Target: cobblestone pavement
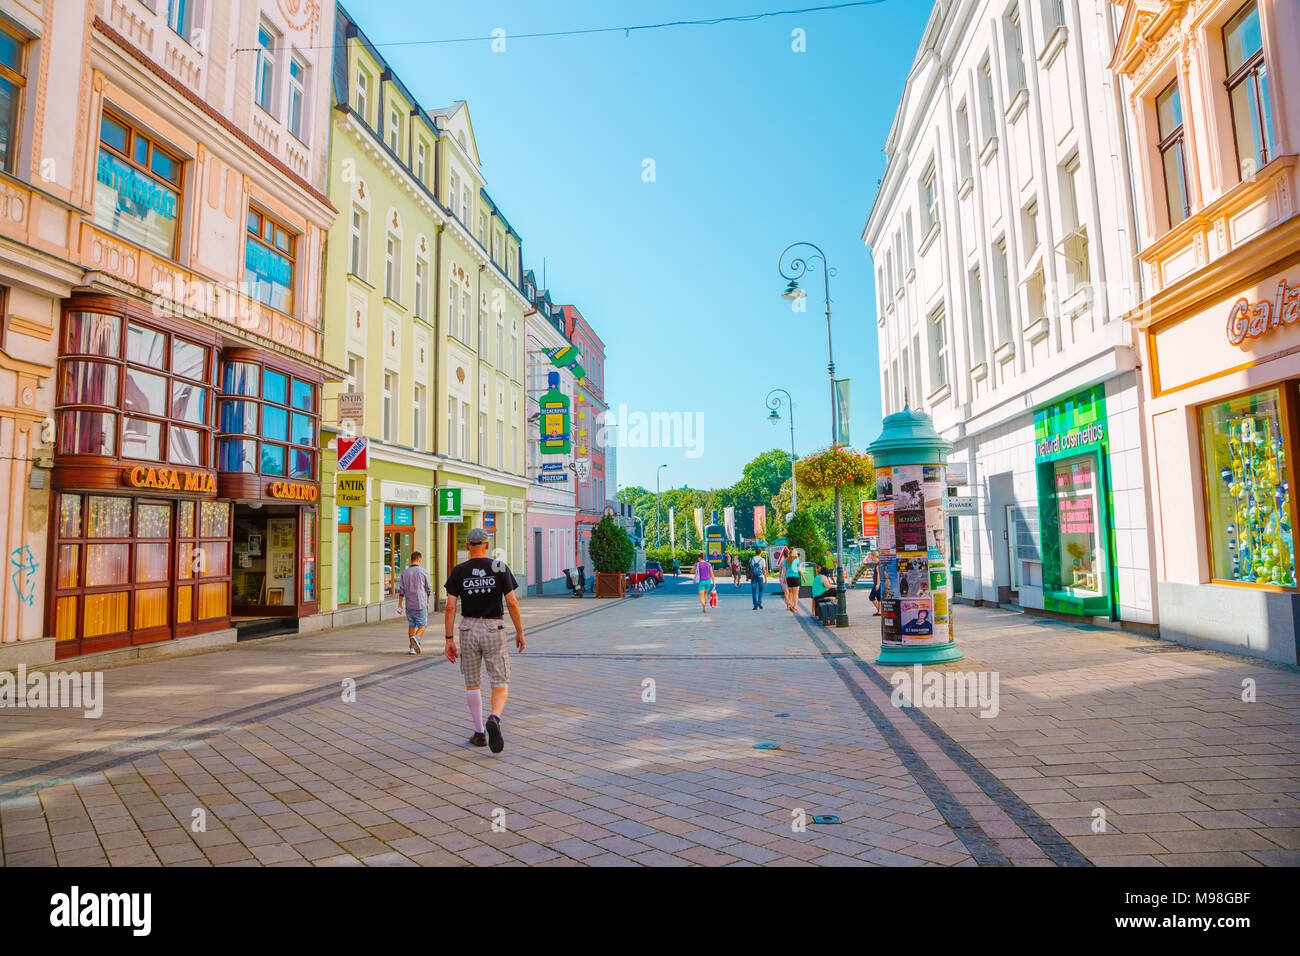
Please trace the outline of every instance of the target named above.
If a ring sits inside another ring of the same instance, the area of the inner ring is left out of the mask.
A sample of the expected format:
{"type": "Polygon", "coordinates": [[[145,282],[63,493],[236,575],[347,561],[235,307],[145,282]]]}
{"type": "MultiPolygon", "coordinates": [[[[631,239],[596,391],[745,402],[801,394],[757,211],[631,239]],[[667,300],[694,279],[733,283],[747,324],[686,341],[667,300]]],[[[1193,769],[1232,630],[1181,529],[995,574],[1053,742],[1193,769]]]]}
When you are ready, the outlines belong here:
{"type": "Polygon", "coordinates": [[[92,721],[71,710],[7,709],[0,713],[0,861],[5,865],[943,865],[1300,864],[1300,782],[1297,778],[1300,677],[1295,671],[1109,631],[972,608],[958,608],[958,635],[967,660],[932,670],[997,673],[1000,693],[998,715],[981,718],[978,708],[894,708],[890,669],[874,666],[876,623],[861,591],[851,594],[851,628],[828,629],[785,611],[778,595],[753,612],[747,588],[721,584],[719,608],[702,615],[689,582],[672,580],[644,597],[619,601],[526,599],[529,650],[515,658],[502,755],[469,746],[462,680],[432,630],[423,657],[407,657],[403,622],[392,621],[106,670],[104,716],[92,721]],[[1255,703],[1241,700],[1246,678],[1254,680],[1255,703]]]}

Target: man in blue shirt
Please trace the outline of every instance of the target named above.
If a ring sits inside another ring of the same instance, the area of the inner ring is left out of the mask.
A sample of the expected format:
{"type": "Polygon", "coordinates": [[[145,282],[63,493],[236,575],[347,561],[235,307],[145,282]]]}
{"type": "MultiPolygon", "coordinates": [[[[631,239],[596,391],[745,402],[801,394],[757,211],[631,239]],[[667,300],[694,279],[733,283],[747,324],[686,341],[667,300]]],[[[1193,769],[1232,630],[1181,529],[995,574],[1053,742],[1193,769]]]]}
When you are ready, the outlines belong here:
{"type": "Polygon", "coordinates": [[[404,602],[408,625],[409,656],[420,653],[421,643],[427,624],[427,612],[432,593],[431,583],[427,570],[422,567],[422,553],[417,551],[412,553],[409,564],[400,577],[397,589],[399,614],[403,611],[404,602]]]}

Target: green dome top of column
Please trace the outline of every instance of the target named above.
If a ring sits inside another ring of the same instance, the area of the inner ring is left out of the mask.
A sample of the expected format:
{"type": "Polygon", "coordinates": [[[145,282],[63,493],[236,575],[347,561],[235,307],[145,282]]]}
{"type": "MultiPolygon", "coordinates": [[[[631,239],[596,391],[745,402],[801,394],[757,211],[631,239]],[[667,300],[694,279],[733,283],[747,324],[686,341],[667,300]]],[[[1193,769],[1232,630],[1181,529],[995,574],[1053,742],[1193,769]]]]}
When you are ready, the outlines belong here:
{"type": "Polygon", "coordinates": [[[902,411],[884,417],[882,432],[866,449],[877,467],[885,467],[914,464],[944,465],[953,446],[952,442],[942,437],[934,428],[931,416],[923,412],[905,407],[902,411]]]}

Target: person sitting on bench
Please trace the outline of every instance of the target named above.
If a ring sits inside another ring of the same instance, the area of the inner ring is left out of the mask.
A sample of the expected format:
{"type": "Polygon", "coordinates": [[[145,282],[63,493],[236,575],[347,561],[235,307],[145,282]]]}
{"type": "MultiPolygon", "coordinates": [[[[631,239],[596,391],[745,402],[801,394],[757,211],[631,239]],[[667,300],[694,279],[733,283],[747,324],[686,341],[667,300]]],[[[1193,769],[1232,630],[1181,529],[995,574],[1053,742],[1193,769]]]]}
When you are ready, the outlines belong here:
{"type": "Polygon", "coordinates": [[[817,617],[817,604],[822,603],[838,603],[838,591],[831,570],[825,567],[819,567],[811,586],[811,610],[812,616],[817,617]]]}

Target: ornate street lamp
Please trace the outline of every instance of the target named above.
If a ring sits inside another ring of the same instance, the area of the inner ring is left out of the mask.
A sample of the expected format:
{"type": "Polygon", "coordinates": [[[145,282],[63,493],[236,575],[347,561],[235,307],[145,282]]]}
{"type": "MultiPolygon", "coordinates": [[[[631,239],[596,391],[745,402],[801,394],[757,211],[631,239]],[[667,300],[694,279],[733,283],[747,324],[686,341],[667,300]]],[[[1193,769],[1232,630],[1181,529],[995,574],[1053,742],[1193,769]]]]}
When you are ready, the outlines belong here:
{"type": "MultiPolygon", "coordinates": [[[[828,347],[828,365],[832,419],[832,446],[838,445],[840,432],[839,409],[835,386],[835,370],[831,332],[831,312],[829,290],[829,281],[832,271],[821,248],[810,242],[795,242],[785,248],[778,261],[779,274],[790,282],[781,297],[794,302],[807,296],[797,282],[809,271],[811,261],[820,260],[824,279],[825,307],[828,347]],[[805,248],[812,252],[802,252],[787,259],[792,250],[805,248]]],[[[836,533],[836,574],[838,601],[836,627],[848,626],[847,606],[843,562],[843,525],[840,490],[836,486],[834,498],[836,533]]]]}
{"type": "Polygon", "coordinates": [[[794,436],[793,403],[791,396],[784,388],[775,388],[767,394],[766,404],[770,410],[768,421],[775,426],[781,419],[779,410],[783,404],[788,407],[790,415],[792,488],[791,501],[791,512],[797,511],[797,485],[794,466],[796,458],[794,436]]]}

